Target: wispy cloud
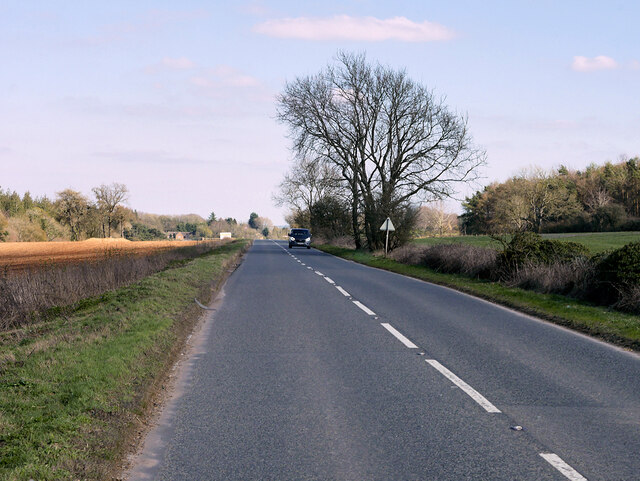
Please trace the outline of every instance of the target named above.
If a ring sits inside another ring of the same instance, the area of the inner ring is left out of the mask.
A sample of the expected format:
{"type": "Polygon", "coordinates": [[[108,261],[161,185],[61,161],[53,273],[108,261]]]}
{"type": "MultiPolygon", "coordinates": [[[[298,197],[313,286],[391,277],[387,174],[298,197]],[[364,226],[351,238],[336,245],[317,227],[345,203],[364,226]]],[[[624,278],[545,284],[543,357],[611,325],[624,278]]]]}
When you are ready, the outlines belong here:
{"type": "Polygon", "coordinates": [[[252,27],[254,32],[278,38],[291,38],[309,40],[345,40],[373,42],[391,40],[407,42],[424,42],[448,40],[455,37],[455,33],[450,29],[442,25],[427,21],[415,22],[403,17],[396,17],[385,19],[380,19],[373,17],[353,17],[346,15],[340,15],[328,18],[313,18],[303,17],[268,20],[252,27]]]}
{"type": "Polygon", "coordinates": [[[192,21],[202,19],[208,17],[208,13],[202,10],[188,11],[179,11],[154,9],[148,11],[142,15],[125,22],[103,25],[94,35],[76,40],[75,43],[86,45],[102,45],[130,40],[137,35],[142,35],[149,36],[164,28],[168,25],[192,21]]]}
{"type": "Polygon", "coordinates": [[[145,72],[151,74],[155,74],[163,71],[182,70],[188,70],[192,69],[196,67],[195,63],[186,57],[174,58],[168,57],[164,57],[161,61],[150,66],[146,67],[145,72]]]}
{"type": "Polygon", "coordinates": [[[589,72],[603,70],[610,70],[618,68],[618,63],[613,58],[601,55],[592,58],[581,56],[575,56],[572,65],[572,70],[580,72],[589,72]]]}
{"type": "Polygon", "coordinates": [[[204,74],[192,78],[191,83],[196,86],[205,88],[218,87],[257,87],[261,83],[255,78],[227,65],[221,65],[208,70],[204,74]]]}
{"type": "Polygon", "coordinates": [[[629,64],[629,68],[632,70],[636,71],[640,70],[640,61],[636,60],[632,60],[629,64]]]}
{"type": "Polygon", "coordinates": [[[98,152],[93,153],[94,157],[101,159],[107,159],[110,161],[120,162],[130,164],[134,163],[147,164],[163,164],[184,165],[205,164],[205,160],[185,156],[177,155],[161,150],[136,150],[134,151],[120,151],[98,152]]]}

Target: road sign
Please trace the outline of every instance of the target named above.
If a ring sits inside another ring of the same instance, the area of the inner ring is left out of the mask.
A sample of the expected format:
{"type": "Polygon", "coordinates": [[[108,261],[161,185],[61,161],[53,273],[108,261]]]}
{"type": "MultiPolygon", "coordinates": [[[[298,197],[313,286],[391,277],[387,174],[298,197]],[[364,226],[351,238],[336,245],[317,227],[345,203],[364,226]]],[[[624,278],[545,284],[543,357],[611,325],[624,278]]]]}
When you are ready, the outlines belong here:
{"type": "Polygon", "coordinates": [[[384,222],[380,228],[381,231],[386,231],[385,253],[385,257],[387,255],[388,251],[389,232],[391,231],[395,231],[395,228],[390,218],[388,216],[387,218],[384,222]]]}
{"type": "Polygon", "coordinates": [[[395,231],[395,227],[394,227],[392,222],[390,218],[388,216],[387,218],[384,222],[380,228],[381,231],[395,231]]]}

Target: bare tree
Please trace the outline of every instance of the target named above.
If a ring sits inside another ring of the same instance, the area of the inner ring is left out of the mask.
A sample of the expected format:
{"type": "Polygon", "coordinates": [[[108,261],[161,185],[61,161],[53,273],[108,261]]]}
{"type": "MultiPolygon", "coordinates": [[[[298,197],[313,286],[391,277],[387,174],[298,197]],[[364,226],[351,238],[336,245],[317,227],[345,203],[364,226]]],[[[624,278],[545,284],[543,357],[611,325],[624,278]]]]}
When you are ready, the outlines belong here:
{"type": "Polygon", "coordinates": [[[273,199],[278,206],[286,205],[297,211],[304,212],[309,218],[309,227],[313,230],[315,226],[312,213],[314,205],[326,197],[337,197],[342,195],[343,188],[341,182],[341,176],[334,165],[320,160],[310,160],[309,159],[296,160],[292,169],[284,178],[280,184],[278,193],[273,195],[273,199]]]}
{"type": "Polygon", "coordinates": [[[287,85],[278,99],[278,118],[289,127],[297,154],[327,162],[335,166],[350,194],[355,245],[361,247],[361,232],[365,235],[370,249],[380,248],[384,238],[378,229],[385,217],[404,210],[415,200],[438,199],[453,195],[457,184],[475,179],[476,168],[484,163],[485,153],[473,147],[467,128],[466,118],[452,112],[425,87],[411,80],[406,72],[368,63],[364,54],[358,55],[339,53],[336,66],[329,66],[316,75],[297,79],[287,85]]]}
{"type": "Polygon", "coordinates": [[[124,184],[114,183],[110,185],[103,184],[92,189],[96,199],[97,206],[103,217],[102,225],[103,237],[110,237],[112,225],[116,225],[117,221],[115,214],[119,204],[127,200],[129,191],[124,184]],[[105,231],[106,224],[106,233],[105,231]]]}
{"type": "Polygon", "coordinates": [[[417,214],[417,218],[416,227],[420,230],[433,235],[438,235],[442,236],[446,234],[453,234],[457,232],[457,214],[447,211],[442,201],[438,201],[431,205],[420,207],[417,214]]]}

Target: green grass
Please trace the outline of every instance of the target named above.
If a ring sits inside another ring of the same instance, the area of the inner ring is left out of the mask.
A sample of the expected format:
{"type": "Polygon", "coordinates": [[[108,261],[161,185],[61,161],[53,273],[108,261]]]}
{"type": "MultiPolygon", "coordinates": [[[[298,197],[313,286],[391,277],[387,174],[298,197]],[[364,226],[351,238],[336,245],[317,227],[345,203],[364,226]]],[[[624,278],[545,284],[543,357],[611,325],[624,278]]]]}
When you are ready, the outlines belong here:
{"type": "Polygon", "coordinates": [[[86,302],[68,317],[58,317],[13,331],[0,333],[0,480],[17,480],[110,479],[117,462],[124,453],[126,440],[146,410],[156,383],[160,383],[182,345],[183,340],[201,313],[193,302],[194,296],[207,303],[213,291],[212,287],[223,278],[228,267],[246,247],[248,241],[238,241],[218,248],[210,253],[152,275],[138,282],[100,296],[99,302],[86,302]]]}
{"type": "MultiPolygon", "coordinates": [[[[607,250],[620,248],[630,242],[634,242],[640,241],[640,232],[607,232],[605,233],[573,233],[551,234],[542,234],[543,238],[575,242],[583,244],[594,254],[602,252],[607,250]]],[[[413,241],[415,243],[429,245],[458,243],[462,243],[482,247],[491,247],[499,249],[502,245],[487,235],[479,235],[477,236],[462,236],[440,237],[420,238],[413,241]]]]}
{"type": "Polygon", "coordinates": [[[463,276],[439,273],[425,267],[402,264],[387,258],[375,256],[367,252],[325,245],[316,247],[326,252],[367,265],[379,268],[453,288],[529,314],[534,315],[625,347],[640,351],[640,317],[598,306],[560,295],[544,294],[522,289],[506,287],[500,283],[471,279],[463,276]]]}

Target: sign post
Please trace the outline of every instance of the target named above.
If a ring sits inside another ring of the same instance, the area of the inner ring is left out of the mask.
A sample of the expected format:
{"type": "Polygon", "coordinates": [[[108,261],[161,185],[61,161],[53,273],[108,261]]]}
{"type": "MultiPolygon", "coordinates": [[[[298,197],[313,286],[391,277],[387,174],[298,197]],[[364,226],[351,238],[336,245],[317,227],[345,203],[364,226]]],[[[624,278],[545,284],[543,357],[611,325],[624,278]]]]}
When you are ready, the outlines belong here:
{"type": "Polygon", "coordinates": [[[390,218],[388,216],[387,218],[384,222],[380,228],[381,231],[386,231],[385,253],[385,257],[386,257],[388,250],[389,231],[395,231],[395,228],[390,218]]]}

